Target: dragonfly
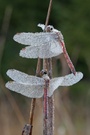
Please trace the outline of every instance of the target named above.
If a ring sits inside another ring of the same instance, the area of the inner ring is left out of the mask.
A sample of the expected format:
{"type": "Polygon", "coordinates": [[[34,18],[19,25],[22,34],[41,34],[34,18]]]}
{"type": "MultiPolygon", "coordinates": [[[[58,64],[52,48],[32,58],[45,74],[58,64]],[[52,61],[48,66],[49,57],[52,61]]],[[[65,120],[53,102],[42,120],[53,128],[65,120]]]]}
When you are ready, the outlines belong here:
{"type": "Polygon", "coordinates": [[[28,33],[23,32],[21,33],[17,33],[13,38],[15,41],[24,45],[30,45],[24,48],[20,51],[20,56],[28,58],[49,58],[57,56],[61,54],[62,53],[63,53],[67,63],[71,71],[75,76],[76,72],[76,71],[72,62],[73,61],[71,61],[66,49],[63,36],[61,32],[56,29],[51,25],[48,25],[46,28],[44,24],[38,24],[38,27],[41,27],[43,31],[44,30],[47,32],[40,32],[32,33],[28,32],[28,33]]]}
{"type": "Polygon", "coordinates": [[[44,70],[41,71],[42,75],[42,78],[30,75],[24,73],[14,69],[11,69],[7,71],[7,75],[14,81],[11,81],[7,82],[5,86],[9,89],[16,92],[28,97],[33,98],[37,98],[44,97],[44,111],[45,119],[47,119],[48,101],[48,97],[52,96],[55,90],[60,86],[70,86],[76,83],[82,79],[83,75],[81,72],[76,72],[76,75],[70,74],[63,77],[57,77],[52,79],[51,80],[47,74],[48,73],[44,70]]]}
{"type": "Polygon", "coordinates": [[[47,96],[50,97],[51,97],[56,89],[60,86],[73,86],[71,85],[75,84],[80,81],[83,77],[83,73],[81,72],[76,72],[76,75],[75,75],[72,73],[68,75],[66,75],[62,77],[57,77],[50,79],[46,72],[43,71],[43,73],[42,77],[32,76],[34,75],[29,75],[20,71],[14,69],[10,69],[7,71],[7,75],[14,81],[11,81],[7,82],[5,86],[9,89],[13,91],[21,94],[28,97],[33,98],[41,98],[44,94],[44,90],[47,85],[47,96]]]}

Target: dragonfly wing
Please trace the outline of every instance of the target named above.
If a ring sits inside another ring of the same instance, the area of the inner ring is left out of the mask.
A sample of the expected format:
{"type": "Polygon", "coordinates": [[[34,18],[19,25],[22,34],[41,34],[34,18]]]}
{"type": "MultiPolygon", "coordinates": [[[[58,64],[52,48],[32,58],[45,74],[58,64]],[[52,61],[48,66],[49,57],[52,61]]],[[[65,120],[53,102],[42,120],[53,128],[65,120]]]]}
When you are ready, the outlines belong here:
{"type": "Polygon", "coordinates": [[[76,75],[72,74],[74,73],[64,76],[63,79],[64,77],[62,84],[61,82],[61,86],[70,86],[78,82],[83,78],[83,74],[80,72],[76,72],[76,75]]]}
{"type": "Polygon", "coordinates": [[[64,78],[62,77],[56,77],[58,78],[54,78],[50,80],[49,88],[48,93],[49,98],[53,93],[62,83],[64,78]]]}
{"type": "Polygon", "coordinates": [[[38,58],[39,56],[39,46],[35,47],[36,46],[30,46],[26,47],[20,51],[20,56],[27,58],[38,58]]]}
{"type": "Polygon", "coordinates": [[[43,96],[43,92],[44,86],[40,85],[28,85],[22,84],[12,81],[8,82],[7,82],[5,86],[12,91],[14,91],[28,97],[35,98],[39,98],[43,96]]]}
{"type": "Polygon", "coordinates": [[[61,52],[60,52],[60,49],[59,49],[60,47],[59,46],[57,47],[57,44],[54,44],[54,43],[52,44],[52,42],[50,42],[50,43],[44,46],[41,46],[39,50],[39,56],[40,58],[51,58],[51,57],[54,57],[60,54],[61,52]],[[54,49],[55,51],[52,51],[54,49]],[[58,48],[58,49],[57,48],[58,48]]]}
{"type": "Polygon", "coordinates": [[[19,33],[14,36],[13,39],[17,42],[25,45],[38,46],[47,45],[52,42],[52,47],[54,43],[55,44],[58,44],[59,45],[57,38],[58,38],[58,34],[57,36],[56,33],[52,32],[52,33],[47,32],[33,33],[31,33],[27,32],[29,33],[22,32],[24,33],[19,33]]]}
{"type": "Polygon", "coordinates": [[[43,85],[45,84],[45,83],[43,78],[38,77],[29,75],[14,69],[11,69],[7,71],[7,74],[10,78],[19,83],[27,84],[36,85],[40,85],[38,84],[43,85]]]}
{"type": "MultiPolygon", "coordinates": [[[[17,42],[25,45],[31,45],[36,46],[40,44],[42,44],[42,40],[39,39],[42,37],[42,33],[28,33],[30,32],[26,33],[24,32],[22,33],[16,33],[18,34],[14,35],[13,39],[17,42]]],[[[44,39],[44,38],[43,37],[43,39],[44,39]]]]}
{"type": "Polygon", "coordinates": [[[58,55],[64,52],[63,51],[61,44],[56,42],[55,40],[55,42],[53,41],[52,40],[50,48],[51,52],[58,55]]]}
{"type": "Polygon", "coordinates": [[[44,24],[40,24],[40,22],[37,26],[41,28],[43,31],[45,29],[45,25],[44,24]]]}
{"type": "Polygon", "coordinates": [[[37,57],[42,58],[49,58],[54,57],[60,54],[61,51],[59,45],[57,48],[57,45],[55,49],[55,44],[51,49],[51,45],[49,43],[48,45],[42,46],[35,46],[37,47],[33,46],[30,46],[26,47],[20,51],[20,56],[28,58],[39,58],[37,57]],[[54,51],[52,53],[52,49],[56,51],[54,51]]]}
{"type": "Polygon", "coordinates": [[[64,76],[65,77],[59,77],[51,79],[50,82],[48,94],[49,98],[50,97],[56,89],[60,86],[71,86],[76,83],[80,81],[83,77],[83,74],[80,72],[76,72],[76,75],[72,74],[74,73],[64,76]]]}

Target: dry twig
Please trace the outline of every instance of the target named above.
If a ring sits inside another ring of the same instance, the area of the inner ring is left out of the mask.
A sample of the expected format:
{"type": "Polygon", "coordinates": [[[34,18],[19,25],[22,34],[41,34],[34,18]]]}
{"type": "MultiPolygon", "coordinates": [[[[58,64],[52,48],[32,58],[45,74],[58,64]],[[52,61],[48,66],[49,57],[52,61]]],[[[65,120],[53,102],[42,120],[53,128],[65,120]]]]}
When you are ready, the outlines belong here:
{"type": "MultiPolygon", "coordinates": [[[[54,106],[54,100],[53,96],[51,97],[47,97],[47,111],[48,115],[46,116],[48,116],[46,121],[45,116],[44,118],[44,122],[43,120],[44,124],[43,131],[43,135],[53,135],[54,133],[54,108],[53,110],[54,106]]],[[[43,69],[47,69],[47,70],[49,73],[49,77],[52,78],[52,60],[50,59],[43,59],[43,69]]],[[[52,3],[52,0],[50,0],[50,1],[47,14],[45,25],[45,28],[48,24],[50,15],[52,3]]]]}

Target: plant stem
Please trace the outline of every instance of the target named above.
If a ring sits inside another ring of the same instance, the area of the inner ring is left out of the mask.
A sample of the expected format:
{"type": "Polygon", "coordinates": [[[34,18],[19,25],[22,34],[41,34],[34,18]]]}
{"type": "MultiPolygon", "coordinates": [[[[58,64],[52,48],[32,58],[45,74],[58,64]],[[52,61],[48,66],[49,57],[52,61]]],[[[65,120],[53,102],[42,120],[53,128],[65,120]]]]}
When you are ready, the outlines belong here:
{"type": "Polygon", "coordinates": [[[50,1],[47,14],[45,25],[45,28],[48,24],[51,11],[52,4],[52,0],[50,0],[50,1]]]}
{"type": "MultiPolygon", "coordinates": [[[[53,135],[54,134],[53,130],[54,132],[53,128],[54,130],[53,126],[54,128],[53,124],[54,125],[53,121],[54,123],[53,117],[54,119],[54,108],[53,110],[54,106],[53,104],[54,102],[54,98],[52,97],[48,98],[50,97],[47,97],[47,120],[45,117],[45,113],[44,116],[43,120],[44,119],[43,121],[44,123],[43,126],[44,124],[43,131],[43,135],[53,135]]],[[[43,69],[47,69],[48,72],[49,70],[49,77],[52,78],[52,60],[50,59],[43,59],[43,69]]],[[[45,28],[48,24],[50,15],[52,3],[52,0],[50,0],[50,1],[47,14],[45,25],[45,28]]]]}
{"type": "Polygon", "coordinates": [[[34,97],[31,102],[30,117],[29,122],[31,126],[31,128],[30,135],[32,135],[32,131],[33,125],[32,127],[33,123],[33,119],[35,107],[36,99],[34,97]]]}
{"type": "MultiPolygon", "coordinates": [[[[54,96],[50,96],[52,97],[48,97],[48,119],[49,125],[48,123],[49,127],[49,133],[47,134],[52,135],[54,134],[54,96]]],[[[50,80],[52,77],[52,59],[50,59],[52,58],[48,59],[48,63],[49,67],[48,67],[50,80]]]]}
{"type": "MultiPolygon", "coordinates": [[[[32,131],[33,123],[34,112],[35,108],[36,100],[34,97],[31,102],[30,115],[29,122],[30,126],[31,124],[30,135],[32,135],[32,131]]],[[[36,76],[39,76],[41,65],[41,60],[42,59],[38,58],[36,72],[36,76]]]]}

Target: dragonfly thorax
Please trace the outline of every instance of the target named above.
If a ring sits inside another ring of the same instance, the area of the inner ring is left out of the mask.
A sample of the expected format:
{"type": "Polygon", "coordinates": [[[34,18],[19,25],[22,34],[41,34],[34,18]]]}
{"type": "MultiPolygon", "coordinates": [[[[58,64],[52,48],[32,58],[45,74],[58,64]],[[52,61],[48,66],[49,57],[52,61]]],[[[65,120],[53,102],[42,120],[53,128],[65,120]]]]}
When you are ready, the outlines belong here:
{"type": "Polygon", "coordinates": [[[46,74],[45,73],[42,77],[45,81],[49,81],[50,79],[48,75],[46,74]]]}
{"type": "Polygon", "coordinates": [[[50,79],[48,75],[46,74],[45,73],[42,77],[45,81],[45,88],[48,88],[49,87],[50,79]]]}

